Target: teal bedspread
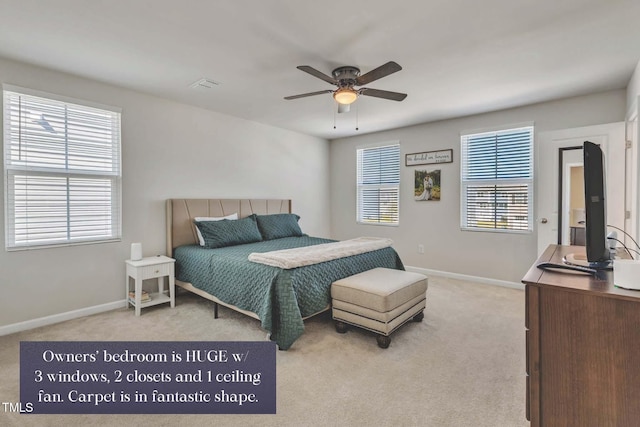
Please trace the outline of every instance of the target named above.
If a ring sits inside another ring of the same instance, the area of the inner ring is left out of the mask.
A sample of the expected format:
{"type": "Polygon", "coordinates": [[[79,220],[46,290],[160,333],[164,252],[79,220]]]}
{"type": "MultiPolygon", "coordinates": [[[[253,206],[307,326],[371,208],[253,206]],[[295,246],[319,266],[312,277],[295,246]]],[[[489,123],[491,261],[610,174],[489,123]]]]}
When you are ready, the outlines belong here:
{"type": "Polygon", "coordinates": [[[215,249],[208,249],[193,245],[177,247],[174,251],[176,262],[176,278],[181,281],[188,282],[225,302],[255,313],[259,316],[262,327],[271,332],[271,340],[275,341],[282,350],[287,350],[304,331],[303,318],[321,311],[331,303],[330,288],[333,281],[378,267],[383,267],[403,270],[404,266],[395,250],[390,247],[366,253],[303,267],[287,270],[247,261],[248,255],[253,252],[264,252],[327,243],[333,240],[305,236],[278,239],[215,249]]]}

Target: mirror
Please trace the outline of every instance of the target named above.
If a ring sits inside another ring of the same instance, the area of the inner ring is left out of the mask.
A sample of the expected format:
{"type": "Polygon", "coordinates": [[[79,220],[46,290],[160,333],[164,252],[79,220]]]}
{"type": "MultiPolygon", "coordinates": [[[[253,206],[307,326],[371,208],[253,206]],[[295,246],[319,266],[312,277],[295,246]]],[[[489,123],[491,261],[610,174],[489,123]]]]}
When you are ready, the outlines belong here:
{"type": "Polygon", "coordinates": [[[560,180],[559,178],[559,213],[558,242],[564,245],[572,245],[583,246],[586,244],[585,239],[584,186],[583,163],[583,151],[581,146],[576,147],[568,147],[560,149],[559,162],[560,180]]]}

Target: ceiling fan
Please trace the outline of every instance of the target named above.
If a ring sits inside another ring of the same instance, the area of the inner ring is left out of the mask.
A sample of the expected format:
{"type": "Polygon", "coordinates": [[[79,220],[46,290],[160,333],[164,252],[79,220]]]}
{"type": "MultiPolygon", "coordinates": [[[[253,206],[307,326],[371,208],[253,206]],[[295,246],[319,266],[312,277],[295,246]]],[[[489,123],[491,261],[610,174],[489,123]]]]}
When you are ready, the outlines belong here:
{"type": "Polygon", "coordinates": [[[349,110],[349,105],[356,101],[359,95],[363,95],[397,101],[401,101],[405,99],[407,94],[363,87],[356,89],[355,86],[362,86],[401,70],[403,68],[395,62],[391,61],[360,76],[359,68],[352,66],[344,66],[336,68],[332,72],[332,76],[329,76],[307,65],[298,66],[297,68],[338,87],[334,90],[325,90],[284,97],[284,99],[289,100],[328,93],[333,93],[333,97],[339,105],[339,112],[345,112],[349,110]]]}

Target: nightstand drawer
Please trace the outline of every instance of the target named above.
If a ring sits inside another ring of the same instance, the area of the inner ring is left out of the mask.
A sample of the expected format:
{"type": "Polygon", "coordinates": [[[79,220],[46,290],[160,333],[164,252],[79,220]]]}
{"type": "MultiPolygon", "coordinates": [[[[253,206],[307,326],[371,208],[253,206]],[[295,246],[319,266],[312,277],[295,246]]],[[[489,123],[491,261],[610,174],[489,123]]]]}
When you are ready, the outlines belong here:
{"type": "Polygon", "coordinates": [[[140,279],[144,280],[158,277],[167,276],[172,273],[173,263],[165,263],[163,264],[159,264],[144,266],[139,268],[138,272],[140,279]]]}

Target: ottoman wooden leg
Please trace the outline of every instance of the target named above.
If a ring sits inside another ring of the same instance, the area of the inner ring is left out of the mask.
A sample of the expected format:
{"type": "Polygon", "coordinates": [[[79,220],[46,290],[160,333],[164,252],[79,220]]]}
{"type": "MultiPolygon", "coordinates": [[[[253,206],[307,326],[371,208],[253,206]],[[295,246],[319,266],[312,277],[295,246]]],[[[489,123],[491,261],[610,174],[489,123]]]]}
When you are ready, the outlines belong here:
{"type": "Polygon", "coordinates": [[[421,322],[424,318],[424,313],[425,312],[421,311],[419,313],[414,316],[412,320],[415,322],[421,322]]]}
{"type": "Polygon", "coordinates": [[[377,338],[377,342],[379,347],[385,349],[389,347],[391,340],[389,336],[382,335],[378,335],[377,338]]]}
{"type": "Polygon", "coordinates": [[[337,332],[342,334],[346,333],[348,328],[346,323],[345,323],[341,321],[336,321],[335,324],[335,328],[337,332]]]}

